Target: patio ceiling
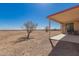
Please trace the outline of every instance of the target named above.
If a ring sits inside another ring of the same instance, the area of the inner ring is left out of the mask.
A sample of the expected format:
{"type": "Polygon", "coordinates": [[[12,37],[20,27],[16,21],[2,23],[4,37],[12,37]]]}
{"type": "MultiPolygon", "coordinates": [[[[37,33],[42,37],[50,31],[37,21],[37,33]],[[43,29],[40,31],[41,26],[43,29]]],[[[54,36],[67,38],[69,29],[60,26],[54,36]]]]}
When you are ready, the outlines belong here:
{"type": "Polygon", "coordinates": [[[75,7],[70,8],[60,12],[50,15],[47,17],[51,20],[55,20],[56,22],[63,23],[70,23],[75,21],[79,21],[79,6],[75,6],[75,7]]]}

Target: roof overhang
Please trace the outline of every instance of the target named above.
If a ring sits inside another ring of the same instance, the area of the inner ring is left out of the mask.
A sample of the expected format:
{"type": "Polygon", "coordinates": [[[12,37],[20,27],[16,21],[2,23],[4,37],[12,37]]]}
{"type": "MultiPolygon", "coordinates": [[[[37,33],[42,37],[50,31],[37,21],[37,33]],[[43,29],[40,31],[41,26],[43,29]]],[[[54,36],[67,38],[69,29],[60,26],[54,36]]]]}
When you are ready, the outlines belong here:
{"type": "Polygon", "coordinates": [[[77,21],[79,21],[79,5],[74,7],[73,7],[60,12],[53,14],[48,16],[48,19],[53,20],[57,21],[55,22],[64,23],[69,23],[77,21]]]}

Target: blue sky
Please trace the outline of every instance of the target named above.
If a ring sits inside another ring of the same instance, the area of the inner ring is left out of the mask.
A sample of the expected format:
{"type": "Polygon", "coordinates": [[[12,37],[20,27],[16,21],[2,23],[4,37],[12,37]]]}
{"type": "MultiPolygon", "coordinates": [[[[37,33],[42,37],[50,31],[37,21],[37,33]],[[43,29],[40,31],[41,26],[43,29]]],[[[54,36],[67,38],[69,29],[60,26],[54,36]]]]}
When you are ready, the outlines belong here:
{"type": "MultiPolygon", "coordinates": [[[[48,26],[48,21],[47,16],[51,14],[53,14],[60,11],[70,8],[74,6],[79,5],[79,4],[75,3],[74,4],[70,3],[59,3],[61,4],[55,3],[36,3],[38,4],[34,3],[3,3],[5,4],[1,3],[0,4],[0,29],[18,29],[22,28],[24,23],[30,20],[31,20],[36,23],[38,24],[38,28],[43,28],[47,26],[48,26]]],[[[56,29],[60,28],[60,25],[57,23],[53,21],[52,22],[52,28],[56,29]]]]}

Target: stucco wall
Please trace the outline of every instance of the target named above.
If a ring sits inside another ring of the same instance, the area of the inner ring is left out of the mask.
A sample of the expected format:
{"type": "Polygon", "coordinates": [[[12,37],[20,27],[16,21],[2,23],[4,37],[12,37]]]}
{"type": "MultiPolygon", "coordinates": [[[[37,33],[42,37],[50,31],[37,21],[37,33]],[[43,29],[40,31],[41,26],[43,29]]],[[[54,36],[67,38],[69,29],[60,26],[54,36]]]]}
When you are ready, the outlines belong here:
{"type": "MultiPolygon", "coordinates": [[[[79,22],[74,22],[74,31],[79,31],[79,22]]],[[[66,25],[64,24],[62,24],[61,30],[62,28],[62,33],[66,33],[67,31],[66,25]]]]}
{"type": "Polygon", "coordinates": [[[79,31],[79,22],[74,22],[74,29],[75,31],[79,31]]]}
{"type": "Polygon", "coordinates": [[[60,25],[62,26],[61,29],[62,29],[62,33],[66,33],[66,25],[64,24],[60,25]]]}

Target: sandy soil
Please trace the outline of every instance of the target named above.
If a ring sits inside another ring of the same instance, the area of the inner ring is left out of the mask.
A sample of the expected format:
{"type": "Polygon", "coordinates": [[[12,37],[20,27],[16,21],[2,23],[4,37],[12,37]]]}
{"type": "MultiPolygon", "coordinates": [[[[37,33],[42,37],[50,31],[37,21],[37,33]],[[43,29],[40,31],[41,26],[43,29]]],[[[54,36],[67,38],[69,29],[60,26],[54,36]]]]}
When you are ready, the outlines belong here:
{"type": "MultiPolygon", "coordinates": [[[[48,33],[44,31],[35,31],[31,34],[30,39],[31,40],[28,40],[24,41],[25,36],[26,37],[25,33],[27,32],[25,31],[0,31],[0,56],[44,56],[49,55],[50,51],[51,53],[52,48],[48,39],[48,33]]],[[[53,36],[60,33],[60,31],[52,31],[51,34],[51,36],[53,36]]]]}

